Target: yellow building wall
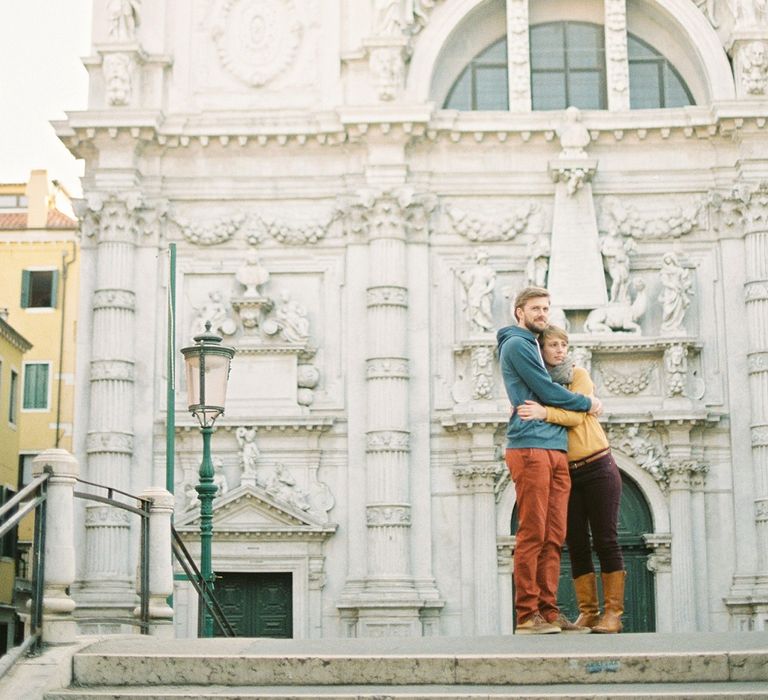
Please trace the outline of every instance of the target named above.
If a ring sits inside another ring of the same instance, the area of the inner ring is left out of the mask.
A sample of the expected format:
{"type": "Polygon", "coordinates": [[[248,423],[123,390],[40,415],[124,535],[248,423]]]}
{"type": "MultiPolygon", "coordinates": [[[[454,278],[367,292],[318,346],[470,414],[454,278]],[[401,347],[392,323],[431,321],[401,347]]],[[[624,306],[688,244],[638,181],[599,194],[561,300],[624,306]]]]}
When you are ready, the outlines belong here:
{"type": "MultiPolygon", "coordinates": [[[[7,327],[0,323],[0,376],[0,485],[17,490],[18,484],[19,439],[20,435],[19,423],[13,424],[9,421],[10,411],[11,374],[13,370],[18,373],[16,411],[17,421],[20,416],[20,397],[23,356],[23,349],[9,339],[7,327]]],[[[0,603],[11,604],[13,597],[14,571],[14,560],[9,557],[0,557],[0,603]]]]}
{"type": "MultiPolygon", "coordinates": [[[[50,362],[47,409],[20,409],[20,435],[19,448],[22,453],[34,453],[57,446],[71,451],[74,398],[75,345],[79,266],[75,231],[46,233],[22,231],[17,233],[0,232],[0,258],[4,272],[0,279],[0,297],[8,306],[8,322],[33,344],[33,348],[24,356],[24,362],[50,362]],[[22,274],[23,270],[55,269],[59,271],[56,306],[52,308],[21,308],[22,274]],[[38,240],[44,236],[50,240],[38,240]],[[58,423],[58,446],[57,441],[57,419],[58,423]]],[[[22,394],[24,377],[22,372],[20,390],[22,394]]]]}

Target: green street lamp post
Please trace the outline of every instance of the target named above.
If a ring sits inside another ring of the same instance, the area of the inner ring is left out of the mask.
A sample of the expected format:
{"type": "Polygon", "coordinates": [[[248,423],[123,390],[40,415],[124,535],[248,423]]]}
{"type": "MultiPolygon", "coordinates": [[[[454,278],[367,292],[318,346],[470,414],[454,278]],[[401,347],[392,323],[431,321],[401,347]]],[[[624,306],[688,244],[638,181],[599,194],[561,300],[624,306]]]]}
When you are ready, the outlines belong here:
{"type": "MultiPolygon", "coordinates": [[[[205,333],[194,337],[195,345],[180,349],[185,361],[189,411],[199,420],[203,441],[203,454],[199,472],[199,484],[195,487],[199,495],[201,520],[200,525],[200,566],[201,576],[210,592],[214,587],[214,575],[212,569],[211,549],[213,529],[213,511],[212,502],[218,489],[214,482],[214,470],[211,454],[210,444],[215,420],[223,414],[231,360],[235,352],[234,348],[221,345],[222,338],[211,333],[211,325],[208,321],[205,325],[205,333]]],[[[213,637],[213,621],[203,604],[200,611],[202,616],[201,635],[205,637],[213,637]]]]}

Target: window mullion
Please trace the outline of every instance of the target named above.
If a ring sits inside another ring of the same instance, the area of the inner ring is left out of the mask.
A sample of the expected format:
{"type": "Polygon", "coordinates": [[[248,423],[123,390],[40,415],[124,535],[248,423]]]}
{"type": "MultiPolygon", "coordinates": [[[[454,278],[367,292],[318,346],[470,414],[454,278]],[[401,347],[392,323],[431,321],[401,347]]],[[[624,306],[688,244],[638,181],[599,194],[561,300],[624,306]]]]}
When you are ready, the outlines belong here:
{"type": "Polygon", "coordinates": [[[604,30],[607,101],[609,111],[625,111],[630,109],[629,84],[629,65],[627,41],[627,27],[626,0],[604,0],[605,25],[604,30]]]}
{"type": "Polygon", "coordinates": [[[509,103],[509,112],[530,112],[532,103],[531,92],[530,69],[529,18],[528,0],[506,0],[507,42],[507,68],[509,103]]]}

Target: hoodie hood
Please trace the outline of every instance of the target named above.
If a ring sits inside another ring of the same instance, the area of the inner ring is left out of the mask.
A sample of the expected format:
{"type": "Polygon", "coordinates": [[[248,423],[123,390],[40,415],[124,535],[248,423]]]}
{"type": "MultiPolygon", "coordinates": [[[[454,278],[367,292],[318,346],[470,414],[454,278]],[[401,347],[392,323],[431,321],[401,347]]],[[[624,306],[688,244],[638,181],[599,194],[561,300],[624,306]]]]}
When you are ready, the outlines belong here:
{"type": "Polygon", "coordinates": [[[500,352],[504,342],[510,338],[516,336],[535,342],[535,336],[528,330],[516,325],[510,325],[502,328],[498,330],[496,335],[497,341],[497,350],[500,352]]]}

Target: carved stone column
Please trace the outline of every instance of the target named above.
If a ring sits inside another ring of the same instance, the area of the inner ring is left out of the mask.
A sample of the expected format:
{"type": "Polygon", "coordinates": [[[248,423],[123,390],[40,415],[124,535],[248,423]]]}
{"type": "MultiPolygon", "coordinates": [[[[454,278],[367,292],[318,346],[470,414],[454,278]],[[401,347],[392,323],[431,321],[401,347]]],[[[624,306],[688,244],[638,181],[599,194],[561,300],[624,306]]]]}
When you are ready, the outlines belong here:
{"type": "MultiPolygon", "coordinates": [[[[138,196],[121,197],[95,194],[89,198],[83,226],[85,236],[94,238],[96,243],[96,280],[92,303],[92,320],[89,415],[86,444],[88,480],[129,491],[133,449],[134,375],[134,328],[135,308],[134,261],[136,241],[139,234],[139,210],[142,202],[138,196]]],[[[109,607],[122,604],[132,607],[134,591],[134,570],[128,556],[130,548],[130,523],[125,511],[89,502],[85,516],[86,550],[84,580],[80,593],[83,603],[109,607]]]]}
{"type": "Polygon", "coordinates": [[[626,0],[604,0],[605,28],[605,44],[608,109],[612,111],[625,111],[630,109],[629,88],[629,70],[627,40],[627,23],[626,0]]]}
{"type": "Polygon", "coordinates": [[[745,293],[746,323],[748,339],[748,366],[751,401],[751,438],[755,491],[755,517],[758,552],[757,584],[763,595],[768,595],[768,320],[768,184],[763,183],[750,192],[745,211],[745,258],[746,274],[745,293]]]}
{"type": "Polygon", "coordinates": [[[466,542],[472,547],[467,551],[462,548],[462,570],[469,570],[470,581],[463,581],[463,587],[471,585],[474,596],[474,629],[465,629],[463,633],[471,635],[488,635],[499,634],[499,590],[498,585],[495,504],[495,483],[501,471],[499,463],[493,461],[493,444],[488,455],[488,449],[472,449],[473,457],[477,456],[479,461],[470,465],[456,468],[454,472],[459,489],[466,506],[462,505],[461,512],[470,517],[462,518],[460,525],[463,536],[465,529],[470,529],[471,537],[462,537],[462,545],[466,542]]]}
{"type": "Polygon", "coordinates": [[[356,608],[358,620],[355,632],[361,636],[394,636],[423,634],[419,611],[423,605],[414,582],[411,545],[412,509],[411,497],[409,407],[408,304],[407,239],[412,222],[423,221],[423,206],[409,189],[395,192],[366,192],[355,209],[360,218],[360,231],[367,233],[369,266],[366,299],[367,312],[366,389],[367,398],[365,488],[366,510],[367,570],[362,589],[341,603],[340,608],[356,608]]]}
{"type": "Polygon", "coordinates": [[[530,112],[532,103],[530,81],[529,13],[528,8],[528,0],[507,0],[506,5],[509,106],[509,112],[530,112]]]}

